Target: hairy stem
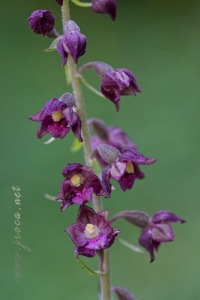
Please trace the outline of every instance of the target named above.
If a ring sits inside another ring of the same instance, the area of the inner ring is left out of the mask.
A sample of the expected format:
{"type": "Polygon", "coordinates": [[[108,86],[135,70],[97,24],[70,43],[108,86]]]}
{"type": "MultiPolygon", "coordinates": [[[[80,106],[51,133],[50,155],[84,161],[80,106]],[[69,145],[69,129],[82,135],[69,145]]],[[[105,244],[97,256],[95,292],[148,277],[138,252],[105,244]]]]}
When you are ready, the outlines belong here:
{"type": "MultiPolygon", "coordinates": [[[[73,60],[73,59],[69,54],[68,59],[68,65],[70,76],[73,91],[77,107],[77,112],[81,118],[82,124],[82,134],[84,146],[84,151],[85,163],[88,167],[90,165],[91,149],[90,136],[87,121],[85,106],[81,86],[80,79],[77,75],[76,65],[73,60]]],[[[110,300],[110,284],[109,269],[108,250],[102,250],[103,260],[103,264],[104,274],[101,275],[101,290],[102,300],[110,300]]],[[[62,8],[62,15],[63,31],[66,22],[70,20],[69,0],[64,0],[62,8]]],[[[97,212],[102,210],[102,207],[100,197],[94,195],[93,200],[93,206],[95,211],[97,212]]]]}

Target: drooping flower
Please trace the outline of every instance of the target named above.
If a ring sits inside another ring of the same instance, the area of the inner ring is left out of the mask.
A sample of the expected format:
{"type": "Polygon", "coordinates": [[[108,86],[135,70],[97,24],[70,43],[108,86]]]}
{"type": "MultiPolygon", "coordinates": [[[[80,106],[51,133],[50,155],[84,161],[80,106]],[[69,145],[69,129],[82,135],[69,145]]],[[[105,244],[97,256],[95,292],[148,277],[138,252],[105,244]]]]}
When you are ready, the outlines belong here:
{"type": "Polygon", "coordinates": [[[119,286],[115,286],[111,288],[111,293],[115,293],[117,297],[118,300],[136,300],[134,296],[126,289],[123,288],[119,286]]]}
{"type": "Polygon", "coordinates": [[[116,13],[117,5],[116,0],[92,0],[92,7],[91,7],[93,11],[97,13],[101,13],[110,15],[111,19],[114,21],[116,17],[116,13]]]}
{"type": "Polygon", "coordinates": [[[68,164],[62,173],[65,178],[61,185],[60,191],[55,200],[62,200],[61,205],[61,211],[65,210],[69,205],[76,204],[81,205],[92,201],[92,195],[95,194],[99,196],[110,197],[110,194],[106,190],[103,185],[102,181],[100,179],[97,175],[93,173],[92,169],[89,167],[85,167],[78,163],[71,163],[73,164],[68,164]]]}
{"type": "Polygon", "coordinates": [[[113,244],[116,237],[121,231],[117,228],[112,228],[108,219],[108,211],[101,211],[97,213],[91,208],[84,205],[80,206],[76,222],[68,226],[65,230],[68,234],[72,240],[72,242],[76,245],[75,252],[76,257],[80,255],[91,257],[95,256],[97,251],[102,249],[109,248],[113,244]]]}
{"type": "Polygon", "coordinates": [[[123,151],[121,153],[115,148],[111,146],[102,144],[98,146],[93,152],[93,156],[97,156],[97,154],[106,162],[111,166],[104,169],[102,173],[102,179],[109,193],[111,189],[110,179],[112,178],[118,182],[123,191],[126,191],[127,189],[131,189],[134,183],[135,179],[142,179],[145,177],[144,173],[140,170],[139,166],[140,164],[145,165],[153,164],[157,159],[155,158],[149,158],[141,154],[135,150],[128,149],[123,151]]]}
{"type": "Polygon", "coordinates": [[[118,112],[119,108],[120,95],[131,95],[136,96],[136,92],[142,92],[137,84],[135,76],[132,72],[126,69],[116,69],[116,70],[108,72],[107,72],[103,78],[101,87],[101,91],[103,95],[114,103],[118,112]]]}
{"type": "Polygon", "coordinates": [[[62,35],[59,41],[56,46],[57,50],[61,56],[62,58],[62,63],[63,67],[65,65],[67,61],[68,55],[72,56],[75,63],[79,62],[78,61],[78,58],[84,54],[86,50],[87,43],[87,39],[84,35],[80,33],[80,29],[76,23],[74,21],[70,20],[71,21],[66,22],[64,30],[64,35],[62,35]]]}
{"type": "MultiPolygon", "coordinates": [[[[91,144],[93,151],[98,145],[103,144],[107,144],[116,148],[121,152],[126,149],[137,149],[137,147],[127,136],[123,130],[122,130],[118,127],[114,126],[110,126],[108,127],[102,120],[93,118],[89,120],[88,119],[88,124],[91,125],[92,129],[95,134],[96,135],[91,137],[91,144]]],[[[107,166],[108,164],[97,153],[97,158],[100,164],[104,166],[107,166]]]]}
{"type": "Polygon", "coordinates": [[[81,120],[78,114],[73,110],[74,100],[73,96],[69,93],[64,93],[60,99],[54,98],[47,102],[40,112],[36,114],[28,117],[31,120],[37,122],[41,122],[40,128],[38,130],[37,134],[38,138],[40,138],[49,132],[51,136],[55,138],[63,138],[70,132],[70,127],[74,134],[78,139],[81,143],[83,141],[81,135],[81,120]]]}
{"type": "Polygon", "coordinates": [[[80,74],[84,69],[89,68],[93,68],[103,79],[102,78],[101,90],[102,94],[112,102],[113,102],[115,106],[117,111],[119,111],[119,106],[120,96],[123,95],[131,95],[136,96],[136,92],[141,92],[141,91],[136,81],[135,75],[130,71],[126,69],[117,69],[115,70],[110,66],[102,62],[90,62],[86,64],[85,64],[79,69],[78,73],[80,74]]]}
{"type": "Polygon", "coordinates": [[[61,7],[63,4],[63,0],[56,0],[56,1],[61,7]]]}
{"type": "Polygon", "coordinates": [[[151,217],[143,211],[131,210],[128,211],[122,211],[111,218],[110,223],[112,223],[117,220],[121,218],[138,227],[142,229],[139,240],[139,242],[149,253],[151,258],[151,262],[153,262],[155,258],[154,254],[154,250],[157,251],[161,243],[165,242],[169,242],[174,240],[174,234],[172,228],[170,224],[172,222],[184,223],[185,221],[176,215],[166,210],[162,210],[158,211],[151,217]]]}
{"type": "Polygon", "coordinates": [[[28,20],[30,28],[37,34],[40,34],[45,35],[52,31],[54,29],[55,21],[51,11],[47,10],[35,10],[31,15],[27,20],[28,20]]]}
{"type": "Polygon", "coordinates": [[[155,249],[157,251],[161,243],[166,242],[170,242],[174,240],[174,234],[172,228],[170,224],[171,222],[175,222],[184,223],[185,221],[174,214],[170,212],[165,210],[163,210],[156,212],[149,220],[148,225],[144,228],[143,229],[139,239],[140,244],[150,253],[151,261],[152,262],[155,260],[154,251],[155,249]]]}

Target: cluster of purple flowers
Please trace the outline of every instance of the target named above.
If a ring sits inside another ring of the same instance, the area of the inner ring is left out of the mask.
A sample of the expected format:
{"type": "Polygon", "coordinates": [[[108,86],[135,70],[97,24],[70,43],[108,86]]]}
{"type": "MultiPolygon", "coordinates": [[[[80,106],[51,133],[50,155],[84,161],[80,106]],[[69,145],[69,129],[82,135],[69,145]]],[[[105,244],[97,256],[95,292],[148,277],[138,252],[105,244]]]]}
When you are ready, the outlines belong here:
{"type": "MultiPolygon", "coordinates": [[[[112,193],[111,179],[117,181],[121,189],[125,191],[133,187],[136,179],[143,179],[145,176],[139,165],[153,165],[157,159],[146,157],[138,151],[136,144],[132,142],[121,128],[114,126],[108,126],[100,119],[93,118],[86,121],[94,134],[90,140],[92,150],[91,161],[96,160],[102,169],[102,174],[95,174],[91,166],[84,166],[79,163],[68,163],[62,173],[64,179],[61,185],[59,193],[55,199],[61,201],[61,213],[71,205],[75,204],[79,206],[76,222],[68,226],[65,230],[75,245],[75,257],[82,256],[93,257],[99,251],[110,247],[121,230],[110,225],[120,217],[141,229],[139,243],[149,252],[152,262],[155,258],[153,250],[158,250],[159,243],[173,241],[174,237],[170,222],[184,223],[184,220],[170,212],[162,210],[155,213],[152,217],[141,211],[122,211],[109,220],[107,210],[96,212],[86,204],[92,201],[94,195],[110,198],[112,193]]],[[[36,136],[40,139],[48,133],[54,138],[64,138],[71,130],[79,142],[84,142],[82,136],[82,123],[75,100],[73,95],[67,92],[59,98],[53,98],[45,104],[43,108],[36,114],[29,117],[30,120],[41,123],[36,136]]],[[[87,40],[76,23],[70,19],[65,25],[63,35],[59,35],[54,27],[55,21],[50,11],[46,10],[39,10],[32,13],[28,20],[31,28],[35,33],[56,38],[55,47],[62,59],[62,66],[66,65],[69,56],[73,57],[73,62],[77,65],[78,59],[86,52],[87,40]]],[[[89,62],[78,70],[77,75],[81,74],[84,69],[91,68],[102,78],[101,89],[102,95],[114,103],[117,111],[119,111],[120,96],[133,95],[141,91],[138,85],[134,74],[126,69],[114,69],[108,64],[101,62],[89,62]]],[[[93,0],[91,7],[94,12],[109,14],[114,21],[116,14],[116,0],[93,0]]],[[[118,295],[129,295],[128,291],[116,286],[113,291],[118,295]]],[[[63,0],[55,0],[59,5],[63,5],[63,0]]],[[[127,296],[122,299],[134,299],[127,296]]]]}

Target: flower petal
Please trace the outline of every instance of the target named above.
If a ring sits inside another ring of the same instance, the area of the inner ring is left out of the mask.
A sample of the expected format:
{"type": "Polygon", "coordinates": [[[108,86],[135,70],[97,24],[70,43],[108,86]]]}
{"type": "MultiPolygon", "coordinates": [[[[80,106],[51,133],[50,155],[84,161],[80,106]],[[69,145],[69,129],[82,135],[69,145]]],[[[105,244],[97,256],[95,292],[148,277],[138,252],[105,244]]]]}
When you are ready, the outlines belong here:
{"type": "Polygon", "coordinates": [[[76,112],[75,113],[71,107],[68,107],[62,111],[63,115],[64,115],[66,120],[69,124],[70,125],[73,132],[76,137],[78,138],[79,142],[82,142],[83,140],[81,136],[81,120],[78,114],[76,112]]]}
{"type": "Polygon", "coordinates": [[[110,169],[112,168],[108,167],[104,169],[102,173],[102,180],[106,190],[109,194],[111,193],[111,189],[110,178],[110,169]]]}
{"type": "Polygon", "coordinates": [[[158,242],[169,242],[174,240],[174,234],[171,227],[169,223],[164,223],[160,224],[157,224],[152,227],[152,239],[158,242]]]}
{"type": "Polygon", "coordinates": [[[121,178],[124,174],[127,166],[127,163],[119,161],[114,163],[113,164],[111,167],[110,171],[110,175],[113,179],[117,180],[117,181],[121,179],[121,178]]]}

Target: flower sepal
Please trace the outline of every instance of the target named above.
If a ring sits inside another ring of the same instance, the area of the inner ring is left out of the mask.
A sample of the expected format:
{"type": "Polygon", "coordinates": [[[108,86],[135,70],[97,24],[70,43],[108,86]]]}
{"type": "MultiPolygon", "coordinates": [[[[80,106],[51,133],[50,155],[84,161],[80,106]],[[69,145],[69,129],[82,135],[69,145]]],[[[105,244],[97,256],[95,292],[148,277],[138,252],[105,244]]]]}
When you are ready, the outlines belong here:
{"type": "Polygon", "coordinates": [[[119,286],[113,286],[115,287],[111,287],[111,293],[115,293],[117,297],[118,300],[136,300],[136,299],[128,290],[123,288],[119,286]]]}

